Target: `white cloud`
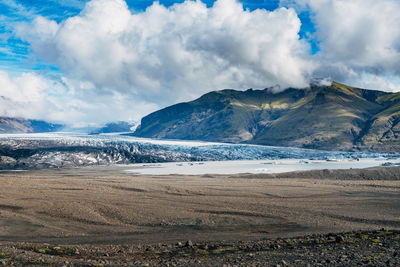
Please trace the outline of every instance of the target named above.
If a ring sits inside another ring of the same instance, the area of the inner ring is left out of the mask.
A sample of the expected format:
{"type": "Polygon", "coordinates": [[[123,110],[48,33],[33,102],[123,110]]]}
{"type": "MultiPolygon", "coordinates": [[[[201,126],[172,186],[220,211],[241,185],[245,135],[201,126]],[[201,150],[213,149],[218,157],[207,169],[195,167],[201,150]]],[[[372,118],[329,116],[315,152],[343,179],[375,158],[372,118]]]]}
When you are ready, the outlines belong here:
{"type": "Polygon", "coordinates": [[[6,72],[0,71],[0,86],[1,90],[0,95],[0,114],[12,117],[23,117],[36,118],[42,115],[42,107],[46,97],[45,90],[47,86],[46,82],[40,77],[32,73],[26,73],[16,78],[10,78],[6,72]]]}
{"type": "MultiPolygon", "coordinates": [[[[37,106],[28,112],[33,116],[79,124],[117,120],[138,119],[149,112],[180,101],[190,100],[208,91],[226,88],[262,88],[277,84],[281,88],[306,86],[312,77],[328,78],[356,86],[391,91],[399,91],[400,62],[400,3],[396,0],[282,0],[281,4],[294,8],[280,8],[272,12],[266,10],[244,11],[242,4],[234,0],[218,0],[210,9],[200,1],[187,1],[167,8],[156,2],[143,12],[132,14],[124,0],[92,0],[86,4],[81,13],[60,23],[38,16],[30,23],[17,24],[14,31],[18,37],[29,43],[34,54],[40,59],[55,65],[61,69],[63,78],[54,80],[31,74],[24,74],[18,78],[0,77],[11,89],[30,94],[37,106]],[[311,57],[309,43],[299,39],[300,21],[296,12],[310,9],[316,30],[312,37],[319,45],[320,51],[311,57]],[[34,80],[32,92],[26,92],[23,80],[34,80]]],[[[14,114],[26,114],[28,109],[18,108],[26,105],[20,98],[12,99],[6,88],[0,95],[8,94],[7,101],[15,101],[18,105],[8,105],[2,112],[16,110],[14,114]]],[[[65,3],[80,4],[78,0],[65,1],[65,3]]]]}
{"type": "Polygon", "coordinates": [[[123,120],[136,120],[140,119],[140,115],[127,112],[131,109],[144,112],[149,112],[155,108],[155,105],[140,102],[136,102],[134,107],[132,107],[133,99],[128,95],[124,95],[117,92],[111,92],[107,94],[98,95],[95,87],[90,83],[71,80],[63,78],[59,81],[47,79],[39,75],[32,73],[23,73],[19,76],[15,77],[10,77],[5,71],[0,71],[0,115],[2,116],[27,118],[32,119],[43,119],[54,122],[66,123],[71,126],[76,127],[81,127],[90,123],[96,125],[107,121],[111,121],[117,117],[123,120]]]}
{"type": "Polygon", "coordinates": [[[320,76],[329,76],[334,79],[353,84],[363,84],[370,88],[379,84],[383,86],[375,89],[392,90],[393,86],[386,87],[388,83],[375,83],[376,79],[383,81],[387,80],[388,75],[400,77],[400,2],[396,0],[351,0],[284,0],[280,4],[295,7],[298,11],[308,9],[312,12],[312,18],[315,23],[316,31],[314,38],[319,43],[320,51],[315,58],[321,66],[315,73],[320,76]]]}
{"type": "MultiPolygon", "coordinates": [[[[306,86],[315,67],[308,54],[309,48],[307,43],[300,40],[298,34],[301,23],[294,10],[283,8],[271,12],[264,10],[256,10],[252,12],[243,9],[242,4],[233,0],[218,0],[210,9],[200,1],[189,1],[166,8],[156,2],[144,12],[132,14],[123,0],[91,0],[79,15],[70,18],[60,24],[39,16],[32,24],[21,24],[15,29],[18,36],[31,44],[33,50],[39,57],[60,67],[65,75],[71,79],[89,82],[93,84],[99,95],[108,92],[130,96],[134,103],[154,103],[160,107],[196,97],[208,91],[226,88],[262,88],[279,83],[282,88],[290,86],[301,87],[306,86]]],[[[134,110],[127,110],[126,112],[141,112],[134,110]]]]}
{"type": "Polygon", "coordinates": [[[355,80],[354,78],[354,83],[351,85],[356,86],[361,88],[372,89],[379,89],[390,92],[396,92],[400,91],[400,77],[383,75],[376,75],[368,73],[361,73],[355,80]]]}

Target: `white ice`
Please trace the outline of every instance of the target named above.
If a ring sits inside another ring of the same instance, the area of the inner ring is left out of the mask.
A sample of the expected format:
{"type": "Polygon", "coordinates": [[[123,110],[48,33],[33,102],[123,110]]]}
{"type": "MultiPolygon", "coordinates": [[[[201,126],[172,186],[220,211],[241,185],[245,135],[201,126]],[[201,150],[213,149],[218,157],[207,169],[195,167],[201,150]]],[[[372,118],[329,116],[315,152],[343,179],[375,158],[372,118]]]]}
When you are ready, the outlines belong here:
{"type": "Polygon", "coordinates": [[[334,169],[365,168],[379,166],[385,163],[396,163],[400,164],[400,159],[387,160],[385,159],[373,159],[365,158],[358,160],[352,160],[346,159],[338,161],[312,160],[285,159],[279,160],[254,160],[232,161],[189,162],[158,163],[152,164],[136,164],[128,165],[133,168],[124,171],[128,173],[144,175],[168,175],[172,174],[187,175],[221,174],[231,174],[250,173],[254,174],[261,173],[279,173],[295,171],[309,170],[334,169]]]}

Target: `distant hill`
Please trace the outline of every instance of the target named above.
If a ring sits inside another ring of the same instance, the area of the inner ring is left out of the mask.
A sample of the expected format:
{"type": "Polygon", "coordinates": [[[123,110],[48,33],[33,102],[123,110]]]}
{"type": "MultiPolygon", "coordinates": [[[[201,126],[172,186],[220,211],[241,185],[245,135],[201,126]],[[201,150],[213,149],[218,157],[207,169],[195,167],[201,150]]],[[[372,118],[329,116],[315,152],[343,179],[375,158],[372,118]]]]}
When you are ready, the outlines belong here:
{"type": "Polygon", "coordinates": [[[0,117],[0,133],[29,133],[50,132],[54,132],[62,129],[63,125],[51,123],[45,121],[37,120],[33,120],[18,118],[0,117]]]}
{"type": "Polygon", "coordinates": [[[313,85],[305,89],[296,89],[290,88],[282,92],[274,93],[272,89],[239,91],[233,90],[226,90],[210,92],[191,102],[177,104],[152,113],[143,118],[134,135],[139,137],[217,141],[237,143],[248,143],[265,145],[288,146],[334,150],[363,150],[400,152],[400,93],[389,93],[380,91],[361,89],[333,82],[331,86],[321,86],[313,85]]]}
{"type": "Polygon", "coordinates": [[[108,123],[102,127],[95,130],[90,133],[91,134],[111,133],[122,132],[133,132],[135,128],[136,124],[131,122],[120,121],[118,122],[114,122],[108,123]]]}

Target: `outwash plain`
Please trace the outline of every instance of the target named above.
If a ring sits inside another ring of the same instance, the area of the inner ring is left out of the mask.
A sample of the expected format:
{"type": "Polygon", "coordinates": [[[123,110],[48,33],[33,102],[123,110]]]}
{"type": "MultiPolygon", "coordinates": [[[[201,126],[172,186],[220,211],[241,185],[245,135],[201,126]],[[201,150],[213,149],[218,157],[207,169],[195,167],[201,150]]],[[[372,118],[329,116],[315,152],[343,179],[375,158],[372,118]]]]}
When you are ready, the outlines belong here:
{"type": "Polygon", "coordinates": [[[124,174],[127,166],[97,166],[65,169],[49,169],[18,172],[1,172],[0,177],[0,265],[31,266],[221,266],[352,266],[357,265],[400,266],[400,167],[379,167],[366,169],[326,170],[272,174],[205,175],[199,176],[168,175],[164,176],[124,174]]]}

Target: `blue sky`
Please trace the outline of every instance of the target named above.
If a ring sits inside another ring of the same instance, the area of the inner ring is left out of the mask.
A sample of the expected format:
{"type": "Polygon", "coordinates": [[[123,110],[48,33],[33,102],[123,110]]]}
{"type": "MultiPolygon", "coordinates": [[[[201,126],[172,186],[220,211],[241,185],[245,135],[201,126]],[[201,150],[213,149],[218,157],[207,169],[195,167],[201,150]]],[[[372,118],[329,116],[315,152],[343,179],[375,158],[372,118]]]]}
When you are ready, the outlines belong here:
{"type": "Polygon", "coordinates": [[[333,80],[355,86],[386,91],[400,91],[400,2],[396,0],[220,0],[186,1],[162,0],[156,2],[146,0],[0,0],[0,116],[26,117],[64,123],[74,126],[96,125],[115,120],[138,120],[150,112],[177,102],[188,101],[210,91],[228,88],[243,90],[250,88],[260,89],[277,85],[283,90],[289,87],[304,88],[315,78],[333,80]]]}

